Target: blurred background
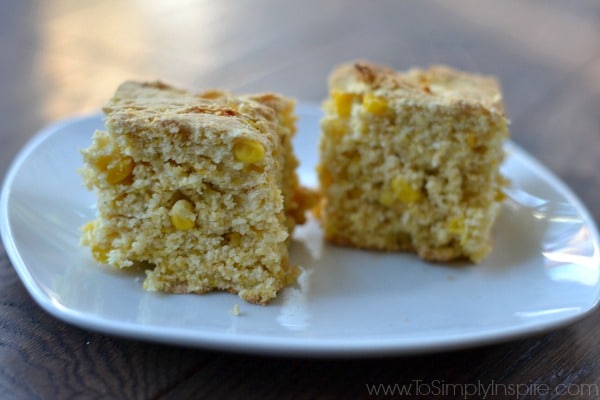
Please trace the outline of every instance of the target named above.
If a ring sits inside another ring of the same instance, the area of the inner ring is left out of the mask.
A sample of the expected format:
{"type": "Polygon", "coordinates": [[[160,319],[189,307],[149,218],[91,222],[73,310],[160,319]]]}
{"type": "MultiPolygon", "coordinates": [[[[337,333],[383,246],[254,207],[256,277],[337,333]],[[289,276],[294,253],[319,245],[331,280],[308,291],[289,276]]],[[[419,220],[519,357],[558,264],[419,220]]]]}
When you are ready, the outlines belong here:
{"type": "MultiPolygon", "coordinates": [[[[565,176],[579,180],[600,170],[600,148],[600,111],[600,6],[597,0],[414,1],[309,0],[297,1],[248,0],[231,1],[209,0],[14,0],[2,3],[0,15],[0,69],[2,82],[0,142],[3,150],[14,154],[32,134],[48,123],[68,117],[97,111],[124,79],[160,80],[193,90],[220,87],[240,92],[278,91],[305,101],[319,102],[326,94],[326,78],[334,64],[363,57],[399,69],[442,63],[477,72],[497,75],[502,83],[514,140],[527,149],[535,149],[542,161],[565,176]],[[580,165],[576,160],[587,155],[590,161],[580,165]]],[[[1,157],[0,172],[4,173],[10,159],[1,157]]]]}

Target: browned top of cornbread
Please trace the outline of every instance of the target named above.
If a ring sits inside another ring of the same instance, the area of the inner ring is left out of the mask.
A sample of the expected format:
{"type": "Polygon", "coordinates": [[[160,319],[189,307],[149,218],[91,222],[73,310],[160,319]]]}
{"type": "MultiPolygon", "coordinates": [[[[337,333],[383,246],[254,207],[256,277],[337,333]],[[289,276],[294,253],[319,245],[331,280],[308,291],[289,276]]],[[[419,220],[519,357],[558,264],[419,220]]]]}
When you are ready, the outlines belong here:
{"type": "Polygon", "coordinates": [[[329,81],[330,89],[357,93],[376,92],[380,95],[410,103],[435,105],[482,106],[492,112],[504,114],[502,98],[499,84],[494,77],[463,72],[443,65],[432,66],[427,69],[412,69],[403,73],[365,61],[359,61],[341,65],[332,72],[329,81]]]}
{"type": "Polygon", "coordinates": [[[127,81],[120,85],[116,92],[109,102],[103,109],[107,119],[107,124],[117,128],[122,127],[125,123],[131,130],[146,127],[150,124],[161,124],[168,128],[170,122],[175,122],[184,118],[189,123],[193,125],[213,126],[223,132],[233,132],[250,122],[258,131],[264,132],[273,128],[261,125],[266,122],[275,123],[279,111],[293,107],[293,102],[289,99],[270,93],[248,96],[231,96],[227,91],[213,90],[197,94],[174,88],[160,81],[152,82],[143,82],[127,81]]]}

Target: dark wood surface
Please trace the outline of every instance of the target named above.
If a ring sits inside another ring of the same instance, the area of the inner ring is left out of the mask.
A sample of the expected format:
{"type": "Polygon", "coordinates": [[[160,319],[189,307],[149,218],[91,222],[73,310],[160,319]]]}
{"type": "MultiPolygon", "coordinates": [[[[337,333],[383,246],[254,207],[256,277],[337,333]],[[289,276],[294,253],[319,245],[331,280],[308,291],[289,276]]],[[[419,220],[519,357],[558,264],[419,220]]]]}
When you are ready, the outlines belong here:
{"type": "MultiPolygon", "coordinates": [[[[0,4],[0,171],[3,176],[17,151],[43,126],[66,117],[96,111],[124,79],[160,79],[195,90],[218,87],[241,91],[279,91],[303,100],[320,101],[326,94],[325,78],[335,63],[364,57],[399,69],[443,63],[500,77],[511,123],[512,139],[558,174],[586,204],[597,223],[600,219],[600,4],[595,0],[563,1],[429,1],[425,2],[313,0],[292,2],[271,0],[243,1],[195,0],[181,1],[53,0],[14,0],[0,4]]],[[[369,393],[367,384],[420,384],[432,394],[436,383],[458,384],[464,391],[477,385],[547,385],[549,393],[530,392],[523,386],[520,398],[600,398],[600,309],[566,327],[525,338],[471,349],[415,356],[350,359],[309,359],[237,354],[162,345],[112,337],[71,326],[48,315],[33,301],[17,277],[4,250],[0,249],[0,399],[121,398],[125,399],[240,398],[308,398],[323,399],[379,397],[369,393]]],[[[481,390],[469,398],[483,398],[481,390]]]]}

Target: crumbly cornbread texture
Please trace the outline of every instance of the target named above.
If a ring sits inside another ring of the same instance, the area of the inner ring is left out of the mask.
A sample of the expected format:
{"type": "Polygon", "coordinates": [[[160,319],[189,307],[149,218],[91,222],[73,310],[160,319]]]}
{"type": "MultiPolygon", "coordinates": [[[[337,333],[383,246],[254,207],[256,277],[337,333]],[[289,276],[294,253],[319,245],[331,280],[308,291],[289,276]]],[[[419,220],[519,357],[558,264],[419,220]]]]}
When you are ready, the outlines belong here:
{"type": "Polygon", "coordinates": [[[303,222],[309,192],[300,187],[295,171],[298,162],[293,154],[291,141],[295,131],[294,103],[290,100],[276,94],[266,94],[235,97],[219,90],[196,95],[159,83],[124,82],[104,109],[106,130],[95,132],[90,146],[82,151],[84,162],[82,173],[86,185],[97,193],[98,218],[83,227],[82,243],[89,246],[96,260],[122,268],[140,265],[146,269],[145,289],[176,293],[201,293],[213,290],[231,291],[250,302],[263,304],[274,298],[279,290],[296,280],[298,268],[289,264],[287,243],[295,224],[303,222]]]}
{"type": "Polygon", "coordinates": [[[503,197],[501,189],[505,182],[499,171],[503,156],[503,142],[507,136],[507,124],[499,85],[494,78],[465,73],[443,66],[434,66],[426,70],[415,69],[402,73],[366,62],[358,62],[337,67],[330,76],[330,97],[325,101],[318,172],[323,197],[319,211],[325,238],[333,243],[369,249],[415,251],[423,259],[444,261],[463,257],[479,263],[491,250],[490,232],[503,197]]]}

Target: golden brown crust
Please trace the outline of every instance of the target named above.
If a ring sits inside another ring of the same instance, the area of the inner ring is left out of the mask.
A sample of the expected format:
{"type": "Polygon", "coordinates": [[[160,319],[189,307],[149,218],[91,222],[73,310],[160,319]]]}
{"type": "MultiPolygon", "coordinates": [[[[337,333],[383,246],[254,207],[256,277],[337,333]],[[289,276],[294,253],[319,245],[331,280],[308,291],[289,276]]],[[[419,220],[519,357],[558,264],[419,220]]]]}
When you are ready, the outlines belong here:
{"type": "Polygon", "coordinates": [[[253,96],[234,96],[224,91],[211,91],[196,95],[160,82],[141,83],[132,81],[127,81],[119,86],[115,94],[103,109],[106,116],[107,124],[135,129],[146,127],[150,124],[161,124],[165,126],[184,120],[187,124],[195,126],[211,125],[220,127],[223,132],[243,128],[248,120],[264,119],[272,124],[276,123],[277,112],[287,107],[293,108],[293,101],[271,93],[269,103],[254,101],[253,96]]]}
{"type": "Polygon", "coordinates": [[[387,67],[374,64],[367,61],[360,61],[352,63],[343,64],[335,68],[329,79],[329,85],[331,89],[338,89],[347,92],[362,93],[379,89],[390,90],[396,90],[400,89],[411,90],[418,90],[417,86],[410,82],[399,79],[396,71],[387,67]]]}
{"type": "Polygon", "coordinates": [[[461,71],[442,65],[431,66],[427,69],[414,69],[404,72],[398,72],[392,69],[365,61],[359,61],[353,63],[343,64],[335,69],[330,76],[329,82],[330,88],[348,92],[358,93],[377,92],[378,94],[406,102],[413,102],[446,105],[463,105],[467,107],[483,107],[497,113],[503,114],[504,110],[499,83],[495,77],[461,71]]]}

